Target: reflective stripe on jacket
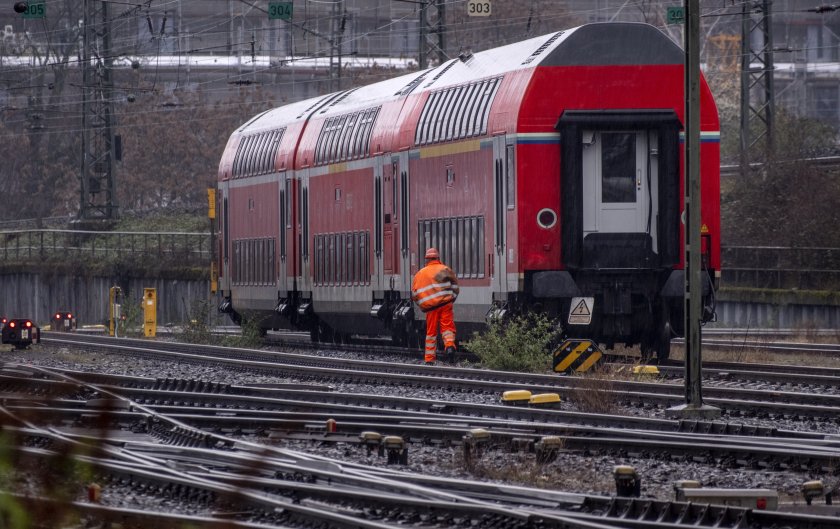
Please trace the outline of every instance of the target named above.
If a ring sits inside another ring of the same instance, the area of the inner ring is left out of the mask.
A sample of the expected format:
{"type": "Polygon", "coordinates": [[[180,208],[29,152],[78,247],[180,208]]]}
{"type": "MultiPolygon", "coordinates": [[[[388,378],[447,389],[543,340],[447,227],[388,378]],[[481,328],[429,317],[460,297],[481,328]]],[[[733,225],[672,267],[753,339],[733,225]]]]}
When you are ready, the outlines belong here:
{"type": "Polygon", "coordinates": [[[439,261],[434,260],[417,272],[412,283],[412,299],[424,313],[455,301],[459,293],[459,289],[455,273],[439,261]]]}

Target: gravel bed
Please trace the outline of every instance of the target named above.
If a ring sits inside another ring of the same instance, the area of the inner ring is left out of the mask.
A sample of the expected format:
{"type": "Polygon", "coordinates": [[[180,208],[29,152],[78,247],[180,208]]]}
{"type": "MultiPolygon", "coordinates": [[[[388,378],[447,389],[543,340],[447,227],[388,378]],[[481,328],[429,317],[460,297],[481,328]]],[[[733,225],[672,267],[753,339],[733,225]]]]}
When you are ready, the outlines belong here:
{"type": "MultiPolygon", "coordinates": [[[[616,491],[612,475],[614,465],[632,465],[642,478],[641,496],[660,499],[673,499],[673,482],[688,479],[698,480],[704,487],[738,488],[765,488],[779,491],[781,498],[803,503],[799,489],[804,481],[821,478],[829,488],[838,486],[838,478],[804,472],[774,471],[756,471],[712,464],[598,453],[585,456],[577,453],[563,452],[551,463],[537,464],[534,454],[512,453],[505,449],[488,449],[471,465],[465,464],[461,447],[436,447],[411,444],[409,448],[409,465],[395,469],[435,475],[547,488],[559,491],[611,495],[616,491]]],[[[165,363],[136,358],[126,361],[126,356],[52,348],[44,344],[26,350],[3,353],[3,361],[82,371],[90,371],[156,378],[200,379],[239,385],[300,382],[294,379],[254,373],[228,371],[222,368],[180,363],[165,363]]],[[[386,467],[386,459],[354,445],[293,441],[282,441],[283,448],[376,467],[386,467]]],[[[335,390],[345,392],[381,392],[385,395],[442,400],[496,403],[498,396],[427,390],[405,387],[377,387],[335,383],[335,390]]],[[[837,434],[837,425],[814,421],[766,420],[740,417],[732,421],[791,430],[824,431],[828,434],[837,434]]],[[[613,413],[664,418],[664,408],[647,409],[617,406],[613,413]]],[[[417,363],[418,359],[374,357],[378,360],[417,363]]],[[[339,355],[332,351],[306,352],[310,354],[339,355]]],[[[575,410],[571,403],[564,403],[566,409],[575,410]]],[[[340,353],[358,359],[358,354],[340,353]]],[[[266,439],[252,439],[258,442],[270,442],[266,439]]],[[[130,501],[125,496],[120,501],[130,501]]]]}

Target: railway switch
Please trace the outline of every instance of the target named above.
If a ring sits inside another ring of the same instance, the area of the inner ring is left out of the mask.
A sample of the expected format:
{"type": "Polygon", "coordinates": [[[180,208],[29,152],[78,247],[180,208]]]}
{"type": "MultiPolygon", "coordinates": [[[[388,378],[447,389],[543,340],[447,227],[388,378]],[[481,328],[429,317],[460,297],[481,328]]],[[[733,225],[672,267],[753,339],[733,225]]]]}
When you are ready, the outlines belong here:
{"type": "Polygon", "coordinates": [[[380,450],[387,452],[387,465],[396,464],[408,465],[408,453],[404,439],[399,436],[386,436],[382,441],[380,450]]]}
{"type": "Polygon", "coordinates": [[[807,505],[811,505],[813,499],[821,496],[825,496],[825,502],[828,506],[832,504],[832,493],[826,493],[824,483],[820,480],[814,480],[803,483],[801,487],[807,505]]]}
{"type": "Polygon", "coordinates": [[[359,436],[361,441],[363,445],[367,447],[368,453],[372,452],[375,449],[379,449],[381,445],[382,438],[383,436],[377,432],[369,431],[363,431],[359,436]]]}
{"type": "Polygon", "coordinates": [[[536,459],[538,464],[544,464],[549,463],[555,460],[560,450],[564,449],[564,438],[557,436],[545,436],[535,444],[536,459]]]}
{"type": "Polygon", "coordinates": [[[469,431],[462,437],[462,442],[464,459],[469,469],[474,463],[473,459],[481,457],[484,448],[490,441],[490,432],[481,428],[477,428],[469,431]]]}
{"type": "Polygon", "coordinates": [[[641,481],[636,471],[632,466],[626,465],[616,465],[614,468],[614,475],[616,486],[616,492],[617,496],[626,497],[640,497],[641,485],[641,481]]]}

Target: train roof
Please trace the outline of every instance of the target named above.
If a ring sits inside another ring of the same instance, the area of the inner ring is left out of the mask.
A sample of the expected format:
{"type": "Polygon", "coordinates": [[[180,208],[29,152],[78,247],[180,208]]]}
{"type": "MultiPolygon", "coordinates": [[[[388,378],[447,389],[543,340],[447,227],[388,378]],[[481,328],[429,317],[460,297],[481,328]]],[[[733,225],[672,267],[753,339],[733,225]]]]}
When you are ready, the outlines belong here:
{"type": "Polygon", "coordinates": [[[425,91],[432,91],[476,80],[501,76],[509,72],[541,66],[572,66],[650,64],[682,64],[684,59],[682,49],[658,28],[647,24],[619,22],[615,23],[592,23],[473,54],[467,52],[436,67],[400,76],[365,86],[285,105],[260,114],[239,128],[238,132],[275,128],[312,117],[336,115],[392,101],[425,91]]]}

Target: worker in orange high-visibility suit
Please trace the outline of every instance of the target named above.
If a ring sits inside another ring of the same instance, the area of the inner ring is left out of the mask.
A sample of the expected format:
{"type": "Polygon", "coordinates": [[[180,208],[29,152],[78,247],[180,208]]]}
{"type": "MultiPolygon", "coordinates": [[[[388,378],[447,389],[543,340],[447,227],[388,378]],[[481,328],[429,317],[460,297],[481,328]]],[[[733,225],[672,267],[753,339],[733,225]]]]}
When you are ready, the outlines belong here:
{"type": "Polygon", "coordinates": [[[436,358],[436,353],[438,325],[443,338],[447,361],[454,363],[456,351],[455,344],[456,337],[453,313],[453,304],[460,292],[455,273],[448,267],[441,262],[438,250],[430,247],[425,254],[426,266],[417,272],[412,283],[412,299],[426,315],[425,360],[426,365],[434,365],[436,358]]]}

